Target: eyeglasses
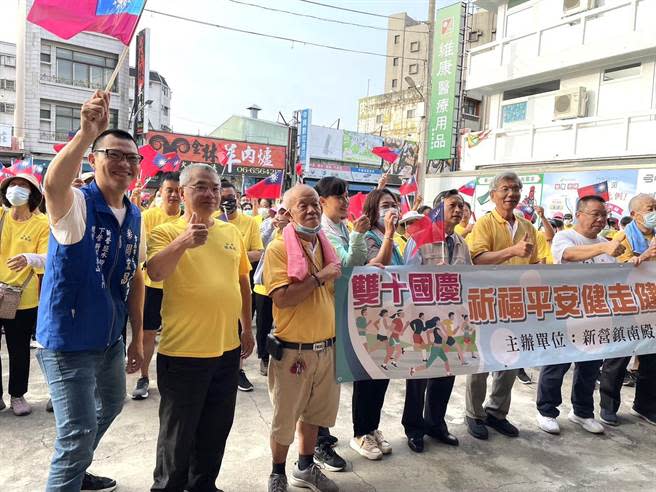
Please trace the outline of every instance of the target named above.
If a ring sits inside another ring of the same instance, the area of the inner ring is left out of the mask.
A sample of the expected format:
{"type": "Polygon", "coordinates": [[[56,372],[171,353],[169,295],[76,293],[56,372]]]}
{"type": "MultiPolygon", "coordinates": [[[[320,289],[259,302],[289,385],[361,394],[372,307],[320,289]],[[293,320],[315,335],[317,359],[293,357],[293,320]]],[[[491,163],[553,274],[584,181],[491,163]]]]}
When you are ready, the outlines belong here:
{"type": "Polygon", "coordinates": [[[135,153],[126,153],[120,150],[116,149],[96,149],[92,152],[101,152],[105,154],[107,158],[113,161],[119,162],[125,159],[129,164],[134,165],[139,165],[144,158],[140,155],[135,153]]]}
{"type": "Polygon", "coordinates": [[[221,187],[217,185],[213,186],[201,185],[186,185],[185,187],[191,188],[195,190],[196,192],[200,194],[204,194],[208,192],[208,191],[212,193],[214,195],[218,195],[221,191],[221,187]]]}

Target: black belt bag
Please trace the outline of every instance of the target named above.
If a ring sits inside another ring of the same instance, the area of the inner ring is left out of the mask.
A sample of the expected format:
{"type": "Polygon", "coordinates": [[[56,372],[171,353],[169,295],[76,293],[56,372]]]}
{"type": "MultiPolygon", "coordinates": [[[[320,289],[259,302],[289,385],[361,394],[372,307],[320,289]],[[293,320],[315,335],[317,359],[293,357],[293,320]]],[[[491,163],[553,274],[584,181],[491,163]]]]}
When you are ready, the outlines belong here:
{"type": "Polygon", "coordinates": [[[312,343],[297,343],[282,341],[270,333],[267,337],[267,350],[270,356],[277,360],[282,360],[283,349],[304,350],[311,350],[317,352],[322,351],[334,345],[335,341],[335,337],[323,341],[312,343]]]}

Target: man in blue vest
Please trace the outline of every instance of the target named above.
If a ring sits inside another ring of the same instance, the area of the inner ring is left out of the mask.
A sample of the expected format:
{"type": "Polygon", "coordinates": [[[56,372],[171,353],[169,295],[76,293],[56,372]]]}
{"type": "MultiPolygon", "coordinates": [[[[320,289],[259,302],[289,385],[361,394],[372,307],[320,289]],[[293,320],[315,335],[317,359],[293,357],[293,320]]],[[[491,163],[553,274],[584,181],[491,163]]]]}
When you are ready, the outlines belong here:
{"type": "Polygon", "coordinates": [[[145,258],[140,211],[124,196],[131,182],[138,175],[141,158],[132,135],[120,130],[107,130],[109,110],[109,93],[97,92],[83,105],[80,114],[80,130],[50,164],[44,183],[51,234],[37,322],[38,359],[49,388],[56,421],[56,438],[46,491],[115,490],[116,482],[112,479],[94,476],[86,472],[100,439],[121,410],[125,394],[125,348],[121,333],[128,314],[132,327],[132,340],[127,351],[127,372],[132,373],[140,368],[143,357],[142,336],[143,276],[138,266],[145,258]],[[89,161],[95,169],[95,181],[79,189],[71,186],[78,174],[82,159],[90,146],[89,161]]]}

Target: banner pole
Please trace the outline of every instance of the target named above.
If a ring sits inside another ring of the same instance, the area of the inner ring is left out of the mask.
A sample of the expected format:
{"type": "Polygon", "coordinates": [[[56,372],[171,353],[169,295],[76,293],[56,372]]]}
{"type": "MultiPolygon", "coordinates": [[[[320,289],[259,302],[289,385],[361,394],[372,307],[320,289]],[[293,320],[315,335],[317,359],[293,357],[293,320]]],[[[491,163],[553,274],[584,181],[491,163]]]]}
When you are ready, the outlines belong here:
{"type": "Polygon", "coordinates": [[[105,88],[105,92],[109,92],[117,77],[119,70],[129,53],[129,45],[125,45],[123,50],[117,62],[117,64],[105,88]]]}

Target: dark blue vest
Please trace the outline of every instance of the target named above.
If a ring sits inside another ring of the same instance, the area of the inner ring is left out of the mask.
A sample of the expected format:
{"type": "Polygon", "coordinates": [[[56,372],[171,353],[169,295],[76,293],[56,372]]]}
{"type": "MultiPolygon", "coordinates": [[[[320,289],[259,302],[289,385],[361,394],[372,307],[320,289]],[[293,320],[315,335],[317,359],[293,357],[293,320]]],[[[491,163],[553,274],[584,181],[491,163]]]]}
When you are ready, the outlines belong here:
{"type": "Polygon", "coordinates": [[[37,340],[44,348],[57,351],[103,350],[114,343],[120,338],[127,314],[127,299],[131,280],[138,266],[141,214],[137,207],[124,198],[127,211],[125,219],[121,227],[96,184],[94,181],[81,189],[85,196],[87,212],[85,234],[80,242],[70,245],[60,245],[51,233],[49,243],[47,259],[38,311],[37,340]]]}

